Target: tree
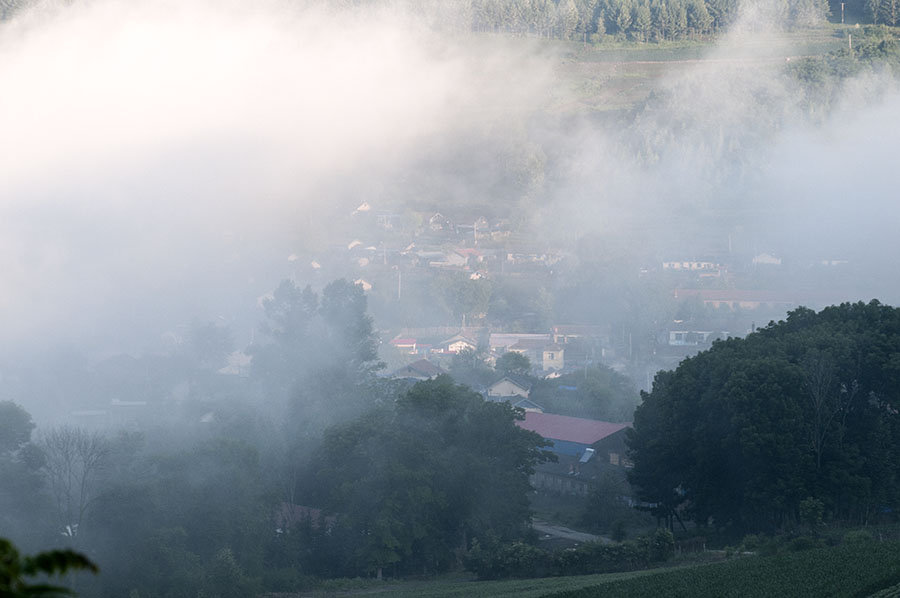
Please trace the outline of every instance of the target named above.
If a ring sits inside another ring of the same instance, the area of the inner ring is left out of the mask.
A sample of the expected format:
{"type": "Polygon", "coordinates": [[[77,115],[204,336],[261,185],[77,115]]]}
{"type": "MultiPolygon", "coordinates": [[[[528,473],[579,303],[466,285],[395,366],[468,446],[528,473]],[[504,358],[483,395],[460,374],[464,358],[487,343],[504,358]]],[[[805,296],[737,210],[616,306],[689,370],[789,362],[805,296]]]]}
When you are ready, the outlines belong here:
{"type": "Polygon", "coordinates": [[[631,379],[604,365],[597,365],[561,376],[552,380],[537,381],[531,392],[530,398],[550,411],[558,414],[584,418],[618,422],[630,422],[640,399],[638,391],[631,379]]]}
{"type": "Polygon", "coordinates": [[[708,11],[705,0],[692,0],[687,6],[688,28],[695,34],[703,34],[707,33],[713,22],[713,18],[708,11]]]}
{"type": "Polygon", "coordinates": [[[638,33],[640,41],[648,41],[652,26],[650,9],[646,3],[642,3],[635,6],[633,17],[634,28],[638,33]]]}
{"type": "Polygon", "coordinates": [[[0,401],[0,455],[11,453],[17,451],[30,440],[31,434],[35,426],[29,413],[19,405],[11,401],[0,401]]]}
{"type": "Polygon", "coordinates": [[[511,351],[506,353],[497,359],[495,365],[495,370],[499,373],[505,375],[529,375],[532,366],[528,357],[522,353],[511,351]]]}
{"type": "Polygon", "coordinates": [[[490,530],[504,538],[521,537],[530,518],[528,503],[529,480],[535,464],[550,457],[541,449],[548,444],[539,436],[514,425],[523,414],[505,403],[489,403],[466,387],[456,386],[448,376],[441,376],[434,380],[418,383],[392,405],[379,408],[350,423],[329,429],[313,461],[319,499],[362,539],[347,550],[352,550],[360,571],[376,572],[391,565],[401,571],[439,571],[451,565],[473,536],[490,530]]]}
{"type": "Polygon", "coordinates": [[[30,414],[20,406],[10,401],[2,401],[0,405],[0,480],[4,480],[0,487],[0,532],[22,538],[42,535],[46,517],[45,490],[40,470],[43,464],[43,457],[38,448],[30,443],[31,435],[34,426],[30,414]]]}
{"type": "Polygon", "coordinates": [[[495,375],[493,370],[485,363],[485,356],[483,352],[479,350],[465,349],[453,356],[450,366],[449,371],[451,375],[458,383],[467,385],[473,387],[480,387],[491,382],[495,375]]]}
{"type": "Polygon", "coordinates": [[[31,583],[27,578],[45,575],[61,575],[69,571],[85,570],[95,573],[99,571],[96,565],[85,556],[72,550],[55,550],[42,552],[31,556],[21,556],[16,547],[8,539],[0,538],[0,595],[4,598],[29,598],[37,596],[58,596],[73,595],[73,591],[61,586],[56,586],[45,583],[31,583]]]}
{"type": "Polygon", "coordinates": [[[190,349],[192,356],[200,367],[208,369],[218,369],[223,366],[226,358],[234,349],[234,340],[231,331],[223,326],[219,326],[212,322],[203,323],[193,322],[190,333],[190,349]]]}
{"type": "Polygon", "coordinates": [[[829,307],[818,313],[803,307],[791,312],[785,321],[771,324],[746,338],[715,342],[712,348],[682,362],[674,372],[661,372],[638,408],[628,442],[634,467],[629,476],[643,501],[655,504],[654,513],[669,520],[685,517],[738,531],[771,530],[797,520],[802,501],[814,495],[833,518],[863,523],[876,507],[888,511],[900,508],[900,386],[900,310],[872,302],[829,307]]]}
{"type": "Polygon", "coordinates": [[[110,446],[106,438],[95,432],[91,433],[81,428],[66,426],[61,426],[47,431],[41,436],[39,444],[44,456],[44,468],[56,506],[58,520],[63,533],[73,538],[77,535],[88,508],[97,495],[100,475],[107,464],[110,453],[110,446]]]}

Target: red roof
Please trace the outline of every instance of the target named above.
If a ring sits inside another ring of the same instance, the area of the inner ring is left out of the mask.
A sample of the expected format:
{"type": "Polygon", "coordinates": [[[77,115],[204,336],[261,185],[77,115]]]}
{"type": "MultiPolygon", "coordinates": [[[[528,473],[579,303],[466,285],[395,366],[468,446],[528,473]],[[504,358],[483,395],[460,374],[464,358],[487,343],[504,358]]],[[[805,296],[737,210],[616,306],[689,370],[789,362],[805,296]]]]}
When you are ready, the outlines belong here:
{"type": "Polygon", "coordinates": [[[520,427],[537,433],[546,439],[559,440],[589,445],[597,442],[625,428],[630,427],[630,423],[614,423],[545,413],[531,412],[526,412],[525,420],[516,422],[520,427]]]}

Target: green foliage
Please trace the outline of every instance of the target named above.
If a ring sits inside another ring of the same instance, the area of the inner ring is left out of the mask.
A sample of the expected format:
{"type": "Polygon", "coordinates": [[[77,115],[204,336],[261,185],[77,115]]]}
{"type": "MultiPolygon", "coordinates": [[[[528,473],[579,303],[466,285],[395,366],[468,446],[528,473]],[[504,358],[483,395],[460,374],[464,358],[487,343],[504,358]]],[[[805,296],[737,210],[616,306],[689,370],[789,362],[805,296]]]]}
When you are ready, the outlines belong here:
{"type": "MultiPolygon", "coordinates": [[[[537,2],[526,0],[475,0],[472,4],[473,29],[483,31],[505,31],[568,39],[600,39],[608,33],[618,39],[631,37],[639,41],[665,41],[710,34],[731,24],[739,15],[739,3],[734,0],[669,0],[665,3],[654,0],[566,0],[537,2]]],[[[826,0],[787,0],[775,7],[771,26],[792,28],[821,26],[830,11],[826,0]]],[[[883,22],[885,14],[891,14],[891,0],[873,0],[879,17],[883,22]]]]}
{"type": "Polygon", "coordinates": [[[243,598],[257,594],[258,589],[252,581],[247,577],[230,549],[223,547],[213,558],[204,571],[203,582],[198,596],[205,598],[243,598]]]}
{"type": "MultiPolygon", "coordinates": [[[[822,512],[838,519],[863,522],[877,512],[900,507],[900,420],[896,416],[900,401],[900,311],[874,302],[833,306],[818,313],[802,308],[790,313],[786,321],[775,323],[746,338],[716,343],[713,348],[683,362],[676,371],[657,374],[652,393],[644,395],[627,440],[635,466],[628,476],[643,500],[654,504],[653,513],[670,519],[679,514],[724,528],[748,531],[774,529],[797,521],[802,501],[813,495],[823,504],[822,512]]],[[[819,504],[807,503],[809,517],[819,513],[819,504]]]]}
{"type": "Polygon", "coordinates": [[[435,278],[432,282],[433,291],[451,322],[460,323],[464,320],[470,322],[480,319],[487,313],[492,293],[492,284],[490,280],[482,278],[472,280],[465,272],[456,272],[442,275],[435,278]]]}
{"type": "Polygon", "coordinates": [[[367,313],[367,299],[361,288],[343,279],[329,283],[319,295],[308,286],[301,290],[292,281],[284,280],[264,304],[266,319],[262,327],[270,342],[252,346],[251,377],[267,400],[288,404],[291,426],[289,438],[318,437],[326,426],[364,408],[366,402],[380,398],[375,372],[383,366],[377,359],[377,341],[371,317],[367,313]]]}
{"type": "Polygon", "coordinates": [[[394,403],[374,410],[352,422],[329,430],[313,461],[319,499],[340,516],[339,521],[361,539],[351,546],[358,574],[393,565],[398,570],[443,570],[455,561],[457,552],[466,548],[466,539],[490,530],[502,539],[520,538],[530,517],[527,495],[531,489],[528,480],[535,464],[551,457],[542,448],[548,444],[536,434],[514,425],[521,414],[506,403],[489,403],[468,388],[454,385],[450,377],[442,376],[434,380],[419,383],[394,403]]]}
{"type": "Polygon", "coordinates": [[[11,401],[0,401],[0,455],[16,451],[30,441],[31,433],[35,426],[29,413],[19,405],[11,401]]]}
{"type": "Polygon", "coordinates": [[[533,388],[529,398],[546,408],[549,412],[578,417],[616,422],[627,422],[632,420],[633,413],[639,402],[639,394],[631,379],[607,366],[599,364],[589,368],[564,375],[556,379],[539,381],[533,388]]]}
{"type": "Polygon", "coordinates": [[[39,576],[62,575],[70,571],[89,571],[97,574],[99,570],[93,562],[80,553],[70,550],[55,550],[42,552],[31,556],[21,556],[15,546],[7,539],[0,537],[0,595],[4,598],[21,598],[41,596],[54,596],[73,595],[72,591],[64,587],[38,582],[32,582],[27,579],[39,576]]]}
{"type": "Polygon", "coordinates": [[[852,546],[863,545],[868,545],[874,541],[873,535],[867,530],[858,529],[849,531],[844,535],[842,540],[844,544],[852,546]]]}
{"type": "Polygon", "coordinates": [[[800,522],[812,528],[821,525],[825,506],[822,501],[812,497],[808,497],[799,503],[799,516],[800,522]]]}
{"type": "Polygon", "coordinates": [[[529,375],[532,366],[528,357],[522,353],[511,351],[506,353],[497,359],[495,365],[495,370],[499,373],[505,375],[529,375]]]}
{"type": "Polygon", "coordinates": [[[674,536],[670,530],[663,528],[658,528],[651,537],[649,547],[649,558],[651,562],[659,562],[668,560],[674,553],[675,544],[674,541],[674,536]]]}
{"type": "Polygon", "coordinates": [[[449,371],[454,380],[461,384],[473,387],[481,387],[486,385],[493,381],[496,376],[494,371],[485,361],[485,356],[482,352],[477,350],[465,349],[454,355],[451,361],[449,371]]]}

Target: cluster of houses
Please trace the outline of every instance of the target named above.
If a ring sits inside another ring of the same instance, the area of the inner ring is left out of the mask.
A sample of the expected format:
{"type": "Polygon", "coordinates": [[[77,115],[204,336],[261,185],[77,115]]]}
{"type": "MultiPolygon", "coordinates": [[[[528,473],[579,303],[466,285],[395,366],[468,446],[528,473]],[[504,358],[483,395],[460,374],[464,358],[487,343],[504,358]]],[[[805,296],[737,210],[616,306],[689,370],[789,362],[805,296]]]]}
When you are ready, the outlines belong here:
{"type": "MultiPolygon", "coordinates": [[[[539,464],[531,480],[537,490],[559,494],[585,496],[598,487],[605,471],[611,468],[619,470],[632,466],[626,455],[625,434],[631,424],[607,422],[547,413],[543,407],[530,399],[532,384],[527,376],[512,374],[498,374],[497,379],[480,390],[487,401],[504,401],[524,410],[525,418],[517,423],[521,428],[533,431],[551,443],[550,450],[556,454],[557,462],[539,464]]],[[[438,364],[438,358],[468,350],[486,349],[494,358],[510,351],[526,355],[535,367],[533,372],[552,377],[566,371],[566,349],[586,340],[602,340],[604,335],[598,327],[555,326],[547,334],[493,333],[485,331],[460,331],[438,342],[421,341],[415,336],[399,335],[390,341],[391,348],[419,358],[391,372],[391,377],[415,380],[427,380],[449,372],[438,364]]]]}
{"type": "Polygon", "coordinates": [[[386,342],[394,354],[409,357],[416,356],[423,360],[430,360],[440,365],[447,363],[447,359],[464,352],[479,353],[489,365],[493,365],[497,358],[507,353],[518,353],[527,358],[532,367],[532,374],[544,377],[556,377],[567,372],[592,363],[611,354],[610,340],[607,328],[598,326],[556,325],[545,333],[493,332],[488,329],[472,327],[459,329],[437,328],[405,329],[386,342]]]}

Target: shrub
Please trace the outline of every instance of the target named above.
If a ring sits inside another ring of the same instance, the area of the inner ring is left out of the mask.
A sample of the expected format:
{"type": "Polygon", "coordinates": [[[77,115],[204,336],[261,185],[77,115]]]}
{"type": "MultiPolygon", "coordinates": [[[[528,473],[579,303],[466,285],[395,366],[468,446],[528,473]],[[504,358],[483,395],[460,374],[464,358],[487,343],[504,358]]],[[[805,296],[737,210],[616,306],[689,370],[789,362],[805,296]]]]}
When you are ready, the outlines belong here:
{"type": "Polygon", "coordinates": [[[868,544],[874,542],[874,536],[867,530],[858,530],[852,530],[843,535],[842,543],[852,546],[863,546],[868,544]]]}
{"type": "Polygon", "coordinates": [[[650,543],[649,560],[652,562],[660,562],[668,560],[673,555],[675,546],[674,537],[670,530],[663,528],[657,528],[652,537],[650,543]]]}

